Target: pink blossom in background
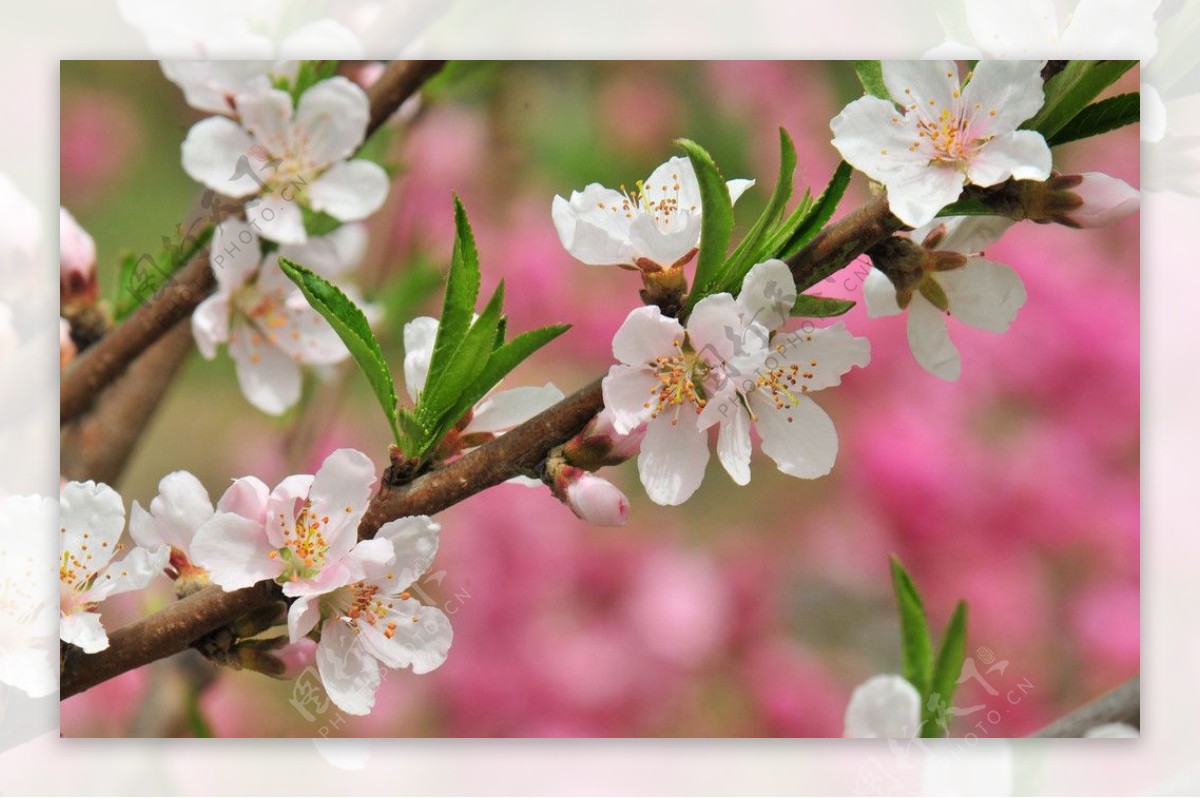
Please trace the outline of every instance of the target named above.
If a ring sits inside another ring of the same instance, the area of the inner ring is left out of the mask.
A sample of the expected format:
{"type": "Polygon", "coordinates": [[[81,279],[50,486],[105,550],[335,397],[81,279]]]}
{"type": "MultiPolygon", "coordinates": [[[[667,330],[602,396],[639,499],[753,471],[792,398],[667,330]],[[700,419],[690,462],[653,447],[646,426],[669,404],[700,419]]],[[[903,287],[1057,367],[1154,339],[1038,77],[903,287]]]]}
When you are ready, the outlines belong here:
{"type": "Polygon", "coordinates": [[[122,96],[109,92],[93,90],[78,95],[64,103],[60,127],[60,159],[61,193],[63,203],[76,209],[92,205],[113,191],[122,180],[122,173],[130,165],[133,154],[138,150],[142,137],[142,126],[131,104],[122,96]]]}

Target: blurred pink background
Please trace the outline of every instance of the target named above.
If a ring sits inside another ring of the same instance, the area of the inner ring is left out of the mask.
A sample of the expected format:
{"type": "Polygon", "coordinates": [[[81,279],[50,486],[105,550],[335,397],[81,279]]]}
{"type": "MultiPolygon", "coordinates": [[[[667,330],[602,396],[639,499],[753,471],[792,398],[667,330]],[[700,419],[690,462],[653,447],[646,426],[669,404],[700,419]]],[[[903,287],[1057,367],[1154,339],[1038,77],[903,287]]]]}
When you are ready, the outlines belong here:
{"type": "MultiPolygon", "coordinates": [[[[968,651],[983,678],[963,684],[954,735],[1022,736],[1139,671],[1139,245],[1137,217],[1109,229],[1084,231],[1019,224],[988,255],[1021,273],[1030,297],[1009,333],[997,336],[950,323],[964,362],[962,382],[947,385],[923,371],[908,352],[902,318],[870,320],[858,306],[843,321],[872,342],[872,363],[816,399],[836,420],[842,448],[833,475],[813,483],[788,478],[756,456],[752,484],[739,489],[713,464],[701,493],[681,508],[659,508],[644,499],[632,464],[607,472],[633,500],[631,523],[619,530],[588,527],[543,491],[502,485],[442,514],[441,581],[426,586],[451,616],[456,636],[447,664],[427,677],[399,671],[386,677],[373,715],[358,720],[330,708],[309,721],[290,705],[291,684],[223,670],[200,691],[200,709],[217,736],[841,736],[843,710],[852,687],[874,673],[899,671],[898,634],[888,578],[888,554],[900,556],[920,586],[937,630],[960,597],[972,607],[968,651]]],[[[405,265],[419,259],[444,267],[452,234],[450,192],[462,196],[478,237],[486,290],[506,279],[510,331],[565,320],[576,326],[509,379],[510,386],[553,380],[567,393],[608,368],[611,336],[636,301],[637,277],[625,271],[582,267],[561,249],[549,216],[550,199],[592,181],[631,184],[673,153],[671,138],[686,135],[710,148],[727,177],[757,177],[760,185],[738,205],[743,230],[769,194],[777,163],[777,126],[787,127],[798,147],[797,188],[819,192],[836,164],[827,122],[859,90],[848,64],[771,62],[482,65],[436,94],[391,151],[401,168],[387,206],[372,221],[372,248],[361,279],[378,297],[405,265]]],[[[178,168],[178,142],[195,117],[152,63],[74,69],[63,63],[62,201],[97,238],[102,266],[112,267],[117,249],[152,245],[183,214],[196,190],[178,168]]],[[[197,473],[216,498],[230,477],[252,473],[268,481],[315,467],[332,448],[354,445],[382,462],[388,434],[359,376],[348,371],[315,391],[321,412],[272,422],[243,401],[224,356],[211,364],[193,358],[119,486],[124,498],[148,503],[162,474],[181,467],[197,473]]],[[[180,718],[196,668],[163,661],[62,703],[64,736],[154,736],[189,733],[180,718]]],[[[1137,130],[1063,147],[1055,165],[1066,171],[1104,171],[1138,185],[1137,130]]],[[[156,592],[106,609],[106,622],[135,617],[168,600],[165,579],[156,592]]],[[[828,295],[860,298],[865,265],[855,263],[821,286],[828,295]]],[[[398,375],[401,318],[392,318],[383,337],[398,375]]],[[[866,181],[857,175],[840,213],[865,199],[866,181]]]]}

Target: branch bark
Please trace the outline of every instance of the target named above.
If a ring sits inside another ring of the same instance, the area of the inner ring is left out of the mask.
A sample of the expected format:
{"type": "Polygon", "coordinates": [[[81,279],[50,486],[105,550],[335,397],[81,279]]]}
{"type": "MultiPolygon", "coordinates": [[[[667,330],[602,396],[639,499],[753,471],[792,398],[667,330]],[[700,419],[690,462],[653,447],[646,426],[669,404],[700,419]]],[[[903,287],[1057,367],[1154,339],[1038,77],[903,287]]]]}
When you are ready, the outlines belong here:
{"type": "Polygon", "coordinates": [[[1114,723],[1124,723],[1140,729],[1140,675],[1134,678],[1039,731],[1031,736],[1046,738],[1079,738],[1084,736],[1087,731],[1103,724],[1114,723]]]}
{"type": "MultiPolygon", "coordinates": [[[[60,424],[65,424],[89,409],[103,390],[137,358],[182,319],[187,318],[216,285],[206,250],[179,272],[149,301],[85,352],[62,374],[60,390],[60,424]]],[[[400,105],[444,66],[445,61],[393,61],[369,91],[370,115],[367,131],[368,137],[387,121],[400,105]]]]}

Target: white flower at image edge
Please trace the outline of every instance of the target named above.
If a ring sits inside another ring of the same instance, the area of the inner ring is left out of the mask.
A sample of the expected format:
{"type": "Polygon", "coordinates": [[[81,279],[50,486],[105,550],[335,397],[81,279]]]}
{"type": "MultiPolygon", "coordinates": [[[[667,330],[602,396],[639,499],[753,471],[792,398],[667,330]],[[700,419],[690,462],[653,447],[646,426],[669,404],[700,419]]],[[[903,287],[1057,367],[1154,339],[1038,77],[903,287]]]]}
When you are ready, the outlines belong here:
{"type": "Polygon", "coordinates": [[[302,596],[292,604],[288,616],[290,640],[300,640],[320,624],[320,640],[316,655],[318,670],[329,698],[344,712],[359,715],[370,713],[380,680],[379,664],[389,668],[411,668],[416,675],[431,672],[445,661],[453,637],[448,617],[438,608],[422,605],[407,591],[428,568],[437,552],[439,525],[425,516],[401,518],[383,525],[373,539],[360,542],[348,554],[362,575],[361,580],[319,595],[302,596]]]}
{"type": "MultiPolygon", "coordinates": [[[[570,200],[557,195],[552,202],[552,217],[562,244],[573,257],[588,265],[622,265],[632,267],[650,266],[665,269],[687,260],[699,244],[702,210],[700,190],[694,169],[689,158],[674,157],[655,169],[645,181],[638,181],[636,191],[614,190],[593,182],[581,192],[572,192],[570,200]]],[[[727,182],[731,199],[735,202],[755,181],[736,178],[727,182]]]]}
{"type": "Polygon", "coordinates": [[[284,246],[263,258],[259,239],[250,223],[229,219],[217,226],[211,247],[218,290],[199,305],[192,317],[193,336],[203,357],[214,359],[219,344],[228,342],[242,392],[251,403],[266,413],[279,415],[299,399],[301,387],[300,365],[328,366],[344,360],[350,353],[327,321],[310,306],[297,286],[276,265],[280,255],[308,267],[324,277],[336,277],[358,261],[365,245],[362,229],[356,225],[345,225],[326,236],[312,239],[303,245],[284,246]]]}
{"type": "Polygon", "coordinates": [[[163,74],[182,90],[186,102],[195,109],[217,114],[236,115],[235,97],[256,77],[265,76],[273,83],[277,80],[294,80],[300,67],[300,61],[242,60],[165,60],[160,63],[163,74]]]}
{"type": "MultiPolygon", "coordinates": [[[[915,358],[924,369],[945,380],[957,381],[961,374],[961,358],[948,333],[946,317],[951,316],[971,326],[995,333],[1005,333],[1028,297],[1020,275],[1009,267],[977,256],[978,252],[1001,235],[1011,224],[1009,220],[987,217],[956,217],[946,223],[946,235],[937,245],[936,250],[956,252],[967,256],[966,264],[954,270],[928,273],[942,289],[948,301],[948,312],[943,312],[918,291],[914,291],[907,309],[901,309],[897,301],[895,287],[881,271],[873,268],[863,284],[863,293],[869,317],[878,317],[894,315],[907,311],[907,332],[910,348],[915,358]]],[[[911,234],[913,241],[921,242],[935,225],[915,229],[911,234]]]]}
{"type": "Polygon", "coordinates": [[[342,221],[361,220],[382,206],[388,191],[388,176],[380,165],[361,159],[348,160],[364,141],[369,115],[368,98],[361,88],[341,76],[321,81],[303,93],[294,110],[290,93],[272,87],[268,77],[256,76],[233,99],[241,122],[220,116],[204,119],[191,128],[182,145],[183,168],[189,176],[223,195],[241,199],[262,192],[255,202],[247,204],[248,217],[258,225],[261,235],[282,244],[299,244],[307,240],[301,206],[325,212],[342,221]]]}
{"type": "Polygon", "coordinates": [[[1037,113],[1044,103],[1041,61],[981,61],[962,87],[954,61],[883,61],[883,79],[892,100],[868,95],[852,102],[831,123],[834,145],[849,164],[886,186],[890,210],[909,226],[916,227],[930,222],[940,209],[958,199],[965,185],[992,186],[1009,179],[1046,180],[1051,168],[1050,148],[1039,132],[1018,129],[1019,125],[1037,113]]]}
{"type": "Polygon", "coordinates": [[[33,496],[8,496],[0,501],[0,684],[11,686],[35,698],[47,695],[58,688],[56,663],[58,615],[54,611],[52,573],[46,567],[46,559],[53,556],[51,533],[56,519],[56,509],[52,498],[33,496]]]}
{"type": "Polygon", "coordinates": [[[214,515],[214,508],[207,491],[194,475],[186,471],[177,471],[164,476],[159,483],[159,493],[150,503],[149,512],[134,500],[130,511],[129,524],[130,535],[139,546],[151,550],[164,546],[169,547],[171,563],[177,566],[191,559],[191,545],[196,531],[214,515]]]}
{"type": "Polygon", "coordinates": [[[875,738],[906,739],[918,736],[920,727],[921,705],[920,694],[908,681],[897,675],[886,674],[871,677],[853,690],[845,712],[844,727],[844,736],[848,738],[875,738]]]}
{"type": "MultiPolygon", "coordinates": [[[[465,448],[469,449],[506,432],[552,406],[564,398],[563,392],[550,382],[540,387],[528,386],[491,392],[474,406],[468,424],[457,432],[468,444],[465,448]]],[[[437,319],[430,317],[418,317],[404,325],[404,369],[406,390],[415,404],[424,389],[435,344],[439,323],[437,319]]]]}
{"type": "Polygon", "coordinates": [[[792,273],[784,261],[772,260],[754,266],[745,277],[737,302],[749,335],[770,335],[768,349],[763,364],[753,373],[735,377],[736,395],[706,406],[699,422],[702,429],[719,423],[717,449],[719,460],[736,483],[743,486],[750,481],[751,427],[760,435],[762,449],[783,473],[800,478],[818,478],[831,472],[838,452],[838,437],[831,418],[808,394],[840,384],[842,376],[854,367],[864,368],[870,361],[870,346],[867,338],[852,336],[840,322],[820,329],[808,323],[796,330],[784,332],[797,296],[792,273]]]}
{"type": "Polygon", "coordinates": [[[61,559],[60,564],[60,639],[80,647],[85,653],[94,653],[108,647],[108,639],[95,605],[112,595],[144,588],[166,565],[169,555],[168,547],[161,547],[153,552],[137,546],[120,561],[114,562],[125,520],[124,507],[120,496],[107,485],[89,482],[67,482],[60,494],[61,559]]]}

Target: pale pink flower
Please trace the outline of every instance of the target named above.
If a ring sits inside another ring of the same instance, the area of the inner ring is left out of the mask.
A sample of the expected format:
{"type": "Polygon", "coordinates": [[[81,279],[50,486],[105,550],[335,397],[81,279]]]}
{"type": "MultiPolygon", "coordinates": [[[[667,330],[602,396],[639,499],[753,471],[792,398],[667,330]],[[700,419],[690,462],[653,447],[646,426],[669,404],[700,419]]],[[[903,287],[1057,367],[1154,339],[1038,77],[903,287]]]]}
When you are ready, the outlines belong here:
{"type": "Polygon", "coordinates": [[[1068,222],[1079,227],[1086,228],[1105,226],[1121,220],[1135,213],[1140,205],[1140,193],[1124,181],[1099,172],[1082,173],[1082,182],[1069,190],[1082,200],[1082,205],[1075,209],[1064,212],[1063,215],[1068,222]]]}
{"type": "Polygon", "coordinates": [[[623,526],[629,520],[629,501],[616,486],[596,474],[571,466],[563,466],[556,480],[555,491],[579,518],[598,526],[623,526]]]}
{"type": "Polygon", "coordinates": [[[190,555],[192,541],[197,530],[213,516],[215,512],[207,491],[194,475],[186,471],[177,471],[164,476],[159,483],[159,493],[150,503],[148,512],[135,500],[131,506],[129,522],[130,535],[139,546],[155,551],[164,546],[169,549],[169,564],[180,576],[195,569],[190,555]]]}
{"type": "Polygon", "coordinates": [[[1021,123],[1035,115],[1045,102],[1040,74],[1044,61],[980,61],[964,87],[953,61],[884,61],[883,78],[892,100],[868,95],[852,102],[832,121],[833,143],[848,163],[887,187],[890,210],[906,224],[915,227],[929,223],[943,207],[957,200],[965,185],[992,186],[1012,178],[1020,180],[1044,180],[1050,176],[1051,154],[1045,139],[1035,131],[1017,129],[1021,123]]]}
{"type": "Polygon", "coordinates": [[[76,302],[92,302],[97,298],[98,290],[96,278],[96,245],[92,238],[66,209],[60,207],[59,253],[60,257],[60,296],[63,303],[76,302]]]}
{"type": "Polygon", "coordinates": [[[96,605],[111,595],[143,588],[165,567],[170,551],[164,546],[153,552],[139,546],[118,562],[113,562],[125,522],[125,513],[121,498],[110,486],[90,482],[67,482],[60,494],[61,559],[60,564],[60,638],[90,653],[108,648],[108,639],[96,605]]]}

